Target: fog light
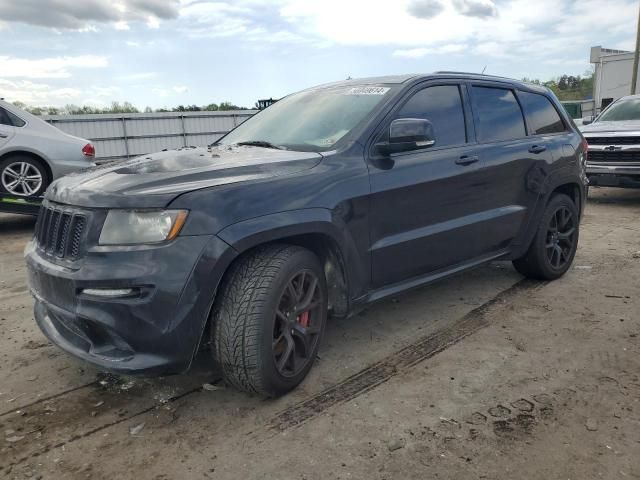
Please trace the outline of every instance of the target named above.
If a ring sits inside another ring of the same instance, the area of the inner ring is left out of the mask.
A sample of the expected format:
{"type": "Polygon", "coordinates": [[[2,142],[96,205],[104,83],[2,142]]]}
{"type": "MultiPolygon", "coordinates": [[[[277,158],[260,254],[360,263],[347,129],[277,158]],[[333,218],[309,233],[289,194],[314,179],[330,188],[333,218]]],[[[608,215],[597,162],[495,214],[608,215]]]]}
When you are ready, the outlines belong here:
{"type": "Polygon", "coordinates": [[[135,290],[131,288],[119,289],[89,289],[91,288],[81,290],[81,293],[87,295],[103,297],[119,297],[131,295],[135,290]]]}

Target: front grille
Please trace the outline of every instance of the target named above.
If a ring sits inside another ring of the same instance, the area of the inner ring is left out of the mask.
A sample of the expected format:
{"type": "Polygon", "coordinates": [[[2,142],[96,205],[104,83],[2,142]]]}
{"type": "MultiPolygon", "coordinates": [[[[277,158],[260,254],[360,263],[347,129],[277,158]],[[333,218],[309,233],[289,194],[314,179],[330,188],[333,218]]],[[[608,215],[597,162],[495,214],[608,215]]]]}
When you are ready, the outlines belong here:
{"type": "Polygon", "coordinates": [[[640,163],[640,152],[626,151],[588,151],[588,162],[617,163],[640,163]]]}
{"type": "Polygon", "coordinates": [[[56,257],[74,260],[78,258],[80,254],[83,234],[86,224],[86,217],[81,214],[63,209],[43,205],[40,210],[35,230],[35,237],[39,248],[45,252],[56,257]]]}
{"type": "Polygon", "coordinates": [[[593,145],[640,145],[640,136],[632,137],[634,136],[616,137],[586,137],[588,144],[593,145]]]}

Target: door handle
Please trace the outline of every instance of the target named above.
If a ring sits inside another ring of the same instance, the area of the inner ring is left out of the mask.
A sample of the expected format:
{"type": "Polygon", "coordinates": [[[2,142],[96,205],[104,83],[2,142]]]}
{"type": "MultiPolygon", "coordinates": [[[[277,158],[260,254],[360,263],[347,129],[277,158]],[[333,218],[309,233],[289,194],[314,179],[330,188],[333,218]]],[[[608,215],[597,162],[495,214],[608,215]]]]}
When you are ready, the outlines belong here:
{"type": "Polygon", "coordinates": [[[0,138],[8,138],[8,134],[0,133],[0,138]]]}
{"type": "Polygon", "coordinates": [[[462,156],[454,162],[458,165],[465,166],[466,166],[470,165],[479,161],[479,157],[476,155],[462,155],[462,156]]]}
{"type": "Polygon", "coordinates": [[[540,145],[534,145],[530,147],[528,151],[531,153],[538,154],[543,152],[547,150],[546,146],[540,145]]]}

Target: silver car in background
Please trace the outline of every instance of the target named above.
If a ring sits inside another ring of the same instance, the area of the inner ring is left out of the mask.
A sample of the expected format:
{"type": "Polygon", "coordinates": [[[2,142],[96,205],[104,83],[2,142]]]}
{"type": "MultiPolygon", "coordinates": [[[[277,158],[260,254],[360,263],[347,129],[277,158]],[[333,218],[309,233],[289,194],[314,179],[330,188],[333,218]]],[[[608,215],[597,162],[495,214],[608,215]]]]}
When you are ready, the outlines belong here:
{"type": "Polygon", "coordinates": [[[640,94],[621,98],[611,104],[597,116],[595,120],[580,127],[580,129],[588,143],[588,155],[586,170],[590,185],[596,186],[640,188],[640,94]]]}
{"type": "Polygon", "coordinates": [[[21,110],[7,102],[0,100],[0,193],[22,196],[41,196],[52,181],[71,172],[94,166],[95,149],[88,140],[69,135],[33,115],[21,110]]]}

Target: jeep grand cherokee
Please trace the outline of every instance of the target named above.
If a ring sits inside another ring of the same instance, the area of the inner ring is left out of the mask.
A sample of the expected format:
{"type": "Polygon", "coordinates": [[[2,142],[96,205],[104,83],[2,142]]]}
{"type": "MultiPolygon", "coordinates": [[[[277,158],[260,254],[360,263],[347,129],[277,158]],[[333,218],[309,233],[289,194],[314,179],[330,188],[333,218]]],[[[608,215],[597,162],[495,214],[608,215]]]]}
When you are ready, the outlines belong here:
{"type": "Polygon", "coordinates": [[[208,148],[190,148],[164,152],[62,178],[48,188],[33,238],[25,250],[38,325],[50,340],[69,353],[113,372],[161,374],[187,371],[201,342],[212,343],[213,358],[229,384],[248,392],[274,397],[293,389],[308,374],[318,351],[328,315],[342,318],[372,302],[497,259],[512,260],[517,270],[528,277],[552,280],[566,273],[575,255],[586,184],[584,166],[586,143],[551,92],[544,88],[496,77],[445,72],[430,74],[350,80],[313,88],[288,96],[254,116],[208,148]]]}

